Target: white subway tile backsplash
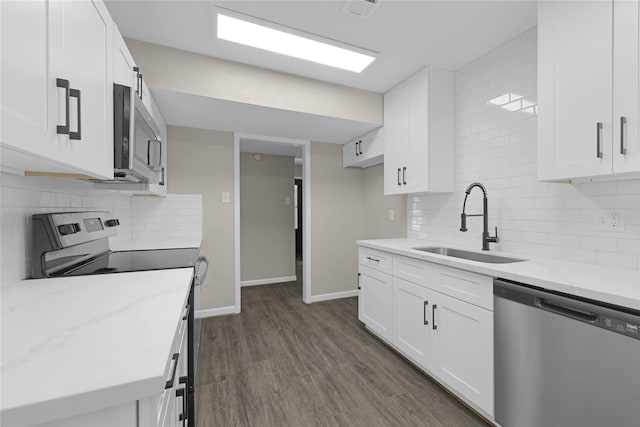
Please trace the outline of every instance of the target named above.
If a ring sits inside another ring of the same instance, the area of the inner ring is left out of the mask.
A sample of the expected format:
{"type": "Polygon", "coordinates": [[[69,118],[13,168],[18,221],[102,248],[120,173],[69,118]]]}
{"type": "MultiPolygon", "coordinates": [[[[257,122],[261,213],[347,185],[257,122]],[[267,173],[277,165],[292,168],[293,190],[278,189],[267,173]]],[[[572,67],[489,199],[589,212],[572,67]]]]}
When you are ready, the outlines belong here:
{"type": "Polygon", "coordinates": [[[1,173],[0,197],[2,206],[0,217],[1,225],[1,254],[0,265],[2,286],[30,277],[31,239],[31,215],[39,213],[95,209],[111,211],[121,221],[117,236],[110,239],[112,243],[130,239],[148,239],[165,238],[202,237],[202,195],[169,195],[165,198],[153,197],[134,197],[110,191],[95,190],[91,182],[76,180],[30,177],[1,173]]]}
{"type": "MultiPolygon", "coordinates": [[[[427,239],[445,243],[481,247],[482,222],[481,218],[469,218],[467,234],[459,232],[459,219],[466,187],[474,181],[480,181],[487,187],[489,203],[489,227],[498,226],[501,242],[491,247],[524,255],[533,255],[626,268],[638,269],[640,257],[640,179],[573,184],[542,183],[537,181],[537,117],[524,112],[510,112],[490,104],[488,100],[508,92],[524,95],[530,102],[536,102],[536,32],[533,28],[456,72],[456,190],[454,194],[412,195],[408,197],[408,237],[427,239]],[[624,217],[625,229],[617,232],[596,230],[598,211],[617,211],[624,217]]],[[[474,191],[467,202],[467,213],[475,213],[481,210],[481,194],[474,191]]]]}

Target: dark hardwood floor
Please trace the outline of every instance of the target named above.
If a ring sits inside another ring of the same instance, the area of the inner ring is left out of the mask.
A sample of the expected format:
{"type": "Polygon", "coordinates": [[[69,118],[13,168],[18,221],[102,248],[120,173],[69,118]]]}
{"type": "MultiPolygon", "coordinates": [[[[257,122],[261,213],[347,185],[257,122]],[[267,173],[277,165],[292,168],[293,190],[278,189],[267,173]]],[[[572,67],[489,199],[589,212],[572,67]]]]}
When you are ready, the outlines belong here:
{"type": "Polygon", "coordinates": [[[486,426],[485,422],[367,332],[357,318],[357,297],[304,305],[301,298],[301,283],[290,283],[250,287],[242,289],[242,314],[212,318],[203,320],[196,386],[197,427],[229,426],[486,426]]]}

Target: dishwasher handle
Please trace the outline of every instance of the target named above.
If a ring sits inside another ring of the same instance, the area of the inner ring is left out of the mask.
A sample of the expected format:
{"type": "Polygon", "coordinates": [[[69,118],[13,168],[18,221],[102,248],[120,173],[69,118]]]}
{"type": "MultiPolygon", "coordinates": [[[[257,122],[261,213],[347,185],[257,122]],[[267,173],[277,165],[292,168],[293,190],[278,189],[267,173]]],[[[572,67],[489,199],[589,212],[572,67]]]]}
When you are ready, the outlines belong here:
{"type": "Polygon", "coordinates": [[[544,298],[536,297],[536,304],[539,308],[572,318],[578,320],[585,322],[594,323],[598,321],[599,315],[595,313],[583,310],[564,304],[557,304],[548,299],[544,298]]]}

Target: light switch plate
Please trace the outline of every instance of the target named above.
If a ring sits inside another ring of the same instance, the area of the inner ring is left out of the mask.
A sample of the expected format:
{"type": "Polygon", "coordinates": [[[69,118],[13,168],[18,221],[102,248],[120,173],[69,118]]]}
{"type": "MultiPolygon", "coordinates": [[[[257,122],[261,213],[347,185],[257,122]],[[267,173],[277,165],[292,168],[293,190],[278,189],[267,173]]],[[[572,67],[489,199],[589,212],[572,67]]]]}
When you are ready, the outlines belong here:
{"type": "Polygon", "coordinates": [[[222,202],[223,203],[230,203],[230,193],[228,192],[222,192],[222,198],[221,196],[222,202]]]}
{"type": "Polygon", "coordinates": [[[389,209],[388,216],[388,220],[390,221],[394,221],[395,219],[395,213],[394,209],[389,209]]]}

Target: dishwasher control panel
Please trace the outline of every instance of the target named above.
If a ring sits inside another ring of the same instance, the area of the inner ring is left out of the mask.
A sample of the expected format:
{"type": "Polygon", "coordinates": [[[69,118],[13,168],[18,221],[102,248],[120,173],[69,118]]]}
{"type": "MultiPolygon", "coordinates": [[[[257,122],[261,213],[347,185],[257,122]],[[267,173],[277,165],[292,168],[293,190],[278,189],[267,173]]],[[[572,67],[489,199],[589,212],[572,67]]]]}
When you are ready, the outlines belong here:
{"type": "Polygon", "coordinates": [[[636,323],[631,323],[627,321],[618,319],[604,315],[603,314],[602,323],[602,327],[619,333],[625,335],[638,339],[640,339],[640,324],[636,323]]]}

